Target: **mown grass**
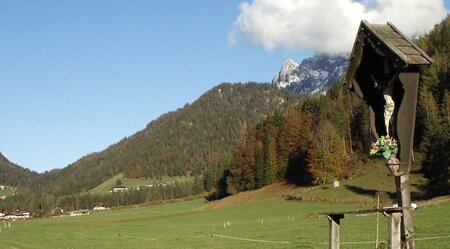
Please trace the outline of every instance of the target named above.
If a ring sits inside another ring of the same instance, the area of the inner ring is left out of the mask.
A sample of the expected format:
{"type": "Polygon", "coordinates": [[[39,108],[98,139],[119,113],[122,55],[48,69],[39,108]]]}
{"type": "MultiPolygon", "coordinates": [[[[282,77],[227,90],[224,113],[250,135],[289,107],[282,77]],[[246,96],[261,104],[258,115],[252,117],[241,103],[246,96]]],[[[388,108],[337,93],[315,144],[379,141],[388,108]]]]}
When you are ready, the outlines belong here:
{"type": "MultiPolygon", "coordinates": [[[[355,172],[348,179],[340,181],[340,186],[334,189],[331,184],[324,186],[320,186],[312,188],[301,188],[291,193],[291,197],[295,199],[310,201],[323,201],[335,203],[358,203],[375,204],[377,195],[381,196],[381,205],[392,205],[395,198],[396,198],[394,178],[387,168],[382,160],[373,159],[355,166],[355,172]]],[[[412,165],[410,176],[411,193],[413,199],[418,200],[424,198],[425,194],[423,188],[426,183],[426,181],[420,171],[420,165],[417,163],[412,165]]]]}
{"type": "MultiPolygon", "coordinates": [[[[328,236],[328,219],[318,216],[318,212],[367,208],[364,204],[329,204],[317,202],[301,202],[287,201],[282,198],[267,198],[233,205],[228,207],[214,208],[214,203],[205,205],[203,199],[199,199],[155,206],[138,207],[94,213],[87,216],[44,219],[11,222],[11,228],[1,226],[0,241],[0,248],[22,248],[26,249],[53,248],[240,248],[327,248],[328,236]],[[262,242],[236,240],[214,236],[209,234],[266,241],[262,242]]],[[[445,248],[450,243],[450,239],[420,240],[422,238],[450,235],[450,217],[447,212],[450,208],[450,201],[422,206],[414,212],[414,218],[418,248],[445,248]]],[[[341,223],[341,241],[375,241],[376,215],[346,217],[341,223]]],[[[387,222],[383,215],[380,219],[380,239],[385,240],[387,236],[387,222]]],[[[342,244],[341,248],[374,248],[374,243],[352,245],[342,244]]]]}
{"type": "MultiPolygon", "coordinates": [[[[321,212],[354,210],[372,208],[376,206],[376,195],[381,192],[383,205],[392,205],[395,186],[393,178],[379,161],[375,160],[357,166],[356,173],[346,180],[340,182],[340,188],[327,187],[301,188],[284,184],[275,184],[256,191],[240,193],[216,202],[205,203],[203,198],[151,206],[131,207],[102,212],[97,212],[87,216],[32,220],[11,222],[11,227],[6,227],[0,222],[0,247],[9,249],[18,248],[29,249],[52,248],[209,248],[221,249],[236,248],[242,249],[251,248],[328,248],[328,221],[326,217],[317,215],[321,212]],[[287,196],[296,198],[302,201],[286,201],[287,196]]],[[[450,240],[450,198],[443,198],[437,201],[422,201],[424,179],[418,170],[418,166],[414,165],[411,174],[413,201],[418,202],[420,208],[413,212],[417,248],[449,248],[450,240]],[[433,237],[444,237],[437,239],[426,239],[433,237]]],[[[376,214],[361,216],[352,215],[341,220],[341,248],[375,248],[376,214]],[[362,244],[348,244],[344,242],[367,242],[362,244]]],[[[387,219],[381,215],[380,220],[380,241],[387,241],[387,219]]],[[[105,191],[119,179],[127,186],[122,174],[95,188],[99,191],[105,191]]],[[[127,183],[133,182],[137,186],[142,185],[141,179],[135,179],[127,183]]],[[[174,179],[162,179],[169,181],[174,179]]]]}
{"type": "Polygon", "coordinates": [[[116,184],[119,179],[122,183],[122,184],[129,188],[133,188],[142,187],[151,184],[155,186],[160,182],[171,183],[177,182],[180,183],[194,183],[194,177],[188,176],[183,176],[171,177],[165,176],[160,179],[148,178],[147,179],[143,178],[125,178],[123,173],[119,173],[96,187],[88,191],[91,194],[107,194],[116,184]]]}
{"type": "Polygon", "coordinates": [[[120,173],[116,175],[107,180],[96,187],[87,191],[91,194],[102,194],[109,193],[109,192],[116,184],[117,180],[123,180],[123,173],[120,173]]]}
{"type": "Polygon", "coordinates": [[[13,192],[10,186],[4,186],[6,187],[2,190],[0,190],[0,195],[5,195],[7,197],[12,196],[13,192]]]}

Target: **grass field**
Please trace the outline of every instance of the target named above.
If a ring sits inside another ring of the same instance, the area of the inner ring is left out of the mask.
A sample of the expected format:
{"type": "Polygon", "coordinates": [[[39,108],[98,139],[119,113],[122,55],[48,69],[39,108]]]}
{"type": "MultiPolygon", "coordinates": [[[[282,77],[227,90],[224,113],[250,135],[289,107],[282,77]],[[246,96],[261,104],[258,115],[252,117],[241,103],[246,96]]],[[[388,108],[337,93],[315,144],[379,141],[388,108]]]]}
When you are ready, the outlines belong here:
{"type": "Polygon", "coordinates": [[[12,196],[13,191],[12,190],[10,186],[5,186],[3,190],[0,190],[0,195],[5,195],[7,197],[12,196]]]}
{"type": "Polygon", "coordinates": [[[113,177],[94,188],[88,191],[91,194],[105,194],[109,192],[116,184],[119,179],[122,183],[122,184],[129,188],[135,188],[145,186],[151,184],[155,186],[160,182],[171,183],[177,182],[180,183],[194,183],[194,177],[189,176],[185,176],[171,177],[165,176],[160,179],[146,178],[148,179],[142,178],[125,178],[121,172],[113,177]]]}
{"type": "MultiPolygon", "coordinates": [[[[340,181],[340,187],[333,189],[330,184],[325,187],[317,187],[310,189],[299,188],[291,193],[291,196],[297,199],[309,201],[315,201],[317,200],[336,203],[373,203],[378,193],[380,194],[382,205],[388,205],[392,203],[391,199],[395,199],[395,183],[394,178],[390,173],[384,163],[376,160],[368,160],[366,163],[357,165],[354,174],[348,179],[340,181]]],[[[420,165],[417,163],[412,165],[410,175],[412,199],[419,200],[424,198],[423,186],[427,183],[420,171],[420,165]]]]}
{"type": "MultiPolygon", "coordinates": [[[[47,248],[184,248],[307,248],[328,248],[328,222],[326,218],[317,216],[318,212],[328,211],[351,210],[372,207],[371,204],[330,204],[315,202],[286,201],[281,195],[288,192],[297,191],[291,186],[273,185],[258,191],[243,193],[212,203],[205,203],[202,198],[160,205],[119,209],[95,213],[86,216],[45,219],[35,219],[11,222],[11,227],[0,223],[0,248],[47,248]]],[[[449,248],[450,242],[450,202],[448,198],[442,201],[419,203],[419,209],[413,212],[416,230],[417,248],[449,248]],[[438,239],[422,240],[431,237],[445,237],[438,239]]],[[[366,244],[342,244],[340,248],[374,248],[375,233],[376,215],[346,217],[341,223],[341,242],[370,242],[366,244]]],[[[381,215],[380,234],[381,241],[387,239],[387,220],[381,215]]]]}

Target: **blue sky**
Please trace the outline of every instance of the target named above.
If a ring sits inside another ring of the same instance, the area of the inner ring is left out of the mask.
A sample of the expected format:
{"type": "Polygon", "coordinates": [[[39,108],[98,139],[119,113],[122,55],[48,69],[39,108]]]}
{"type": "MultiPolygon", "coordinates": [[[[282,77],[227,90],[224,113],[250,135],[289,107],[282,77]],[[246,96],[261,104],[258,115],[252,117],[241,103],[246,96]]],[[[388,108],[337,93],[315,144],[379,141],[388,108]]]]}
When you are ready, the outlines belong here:
{"type": "MultiPolygon", "coordinates": [[[[196,99],[210,88],[222,82],[269,82],[286,58],[293,58],[298,61],[313,54],[312,48],[286,49],[280,46],[269,51],[260,46],[244,41],[230,44],[229,35],[241,11],[239,0],[204,0],[182,1],[168,0],[162,1],[82,0],[72,1],[58,0],[26,1],[0,0],[0,151],[13,162],[39,172],[64,167],[86,154],[101,150],[125,137],[133,134],[164,113],[175,110],[196,99]]],[[[450,6],[447,0],[446,7],[450,6]]]]}

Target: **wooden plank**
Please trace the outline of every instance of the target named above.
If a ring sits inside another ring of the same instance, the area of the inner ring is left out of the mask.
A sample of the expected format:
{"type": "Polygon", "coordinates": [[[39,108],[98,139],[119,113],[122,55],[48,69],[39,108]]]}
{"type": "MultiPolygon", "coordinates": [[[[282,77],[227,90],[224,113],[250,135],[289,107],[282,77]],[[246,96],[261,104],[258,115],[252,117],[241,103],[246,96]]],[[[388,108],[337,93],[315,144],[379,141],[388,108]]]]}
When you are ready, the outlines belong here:
{"type": "Polygon", "coordinates": [[[370,24],[366,23],[369,27],[369,28],[374,34],[383,43],[400,58],[408,64],[413,65],[428,65],[433,60],[427,55],[416,45],[410,41],[408,39],[404,34],[399,31],[396,27],[389,23],[387,25],[379,24],[370,24]],[[414,55],[413,57],[409,57],[409,55],[414,55]]]}
{"type": "Polygon", "coordinates": [[[320,212],[319,215],[326,215],[328,216],[353,214],[360,214],[375,213],[377,212],[391,214],[389,213],[402,212],[404,209],[400,207],[398,208],[388,208],[374,209],[354,210],[347,211],[327,212],[320,212]]]}
{"type": "Polygon", "coordinates": [[[401,52],[398,48],[399,47],[397,47],[390,43],[386,42],[385,41],[385,46],[389,49],[396,55],[398,59],[400,59],[406,63],[404,64],[408,64],[407,61],[407,56],[401,52]]]}
{"type": "MultiPolygon", "coordinates": [[[[362,58],[363,48],[363,44],[364,36],[362,31],[359,31],[356,36],[355,40],[349,60],[346,72],[343,80],[347,90],[350,90],[348,91],[354,90],[355,85],[353,82],[354,78],[355,80],[355,75],[356,71],[360,64],[362,58]]],[[[362,26],[360,26],[358,30],[362,30],[362,26]]]]}
{"type": "Polygon", "coordinates": [[[405,40],[406,39],[400,38],[391,38],[386,40],[392,44],[392,45],[397,46],[411,46],[410,43],[405,40]]]}
{"type": "Polygon", "coordinates": [[[397,46],[399,50],[403,53],[408,56],[411,55],[420,55],[418,56],[422,57],[418,51],[414,48],[411,46],[397,46]]]}
{"type": "Polygon", "coordinates": [[[401,249],[401,218],[402,214],[400,213],[393,213],[389,215],[388,222],[388,248],[391,249],[401,249]]]}
{"type": "MultiPolygon", "coordinates": [[[[401,146],[400,155],[400,171],[404,172],[405,174],[409,174],[411,163],[412,154],[415,123],[418,91],[419,77],[419,73],[418,68],[416,72],[401,72],[399,75],[400,85],[404,91],[401,103],[399,105],[396,120],[395,120],[398,133],[398,141],[401,146]]],[[[409,207],[408,205],[405,206],[409,207]]]]}
{"type": "Polygon", "coordinates": [[[377,32],[380,36],[381,38],[385,40],[386,39],[401,39],[402,37],[398,34],[392,31],[386,31],[382,30],[384,31],[377,31],[377,32]]]}
{"type": "Polygon", "coordinates": [[[407,58],[408,64],[421,65],[429,65],[429,61],[424,58],[423,56],[419,55],[408,55],[407,58]]]}
{"type": "Polygon", "coordinates": [[[339,215],[329,215],[327,216],[329,220],[329,249],[339,249],[340,237],[340,219],[344,218],[344,215],[337,214],[339,215]]]}
{"type": "Polygon", "coordinates": [[[389,26],[385,24],[372,24],[373,29],[382,37],[380,38],[398,38],[396,39],[404,38],[389,26]]]}
{"type": "Polygon", "coordinates": [[[410,42],[402,32],[394,25],[390,22],[387,22],[387,26],[388,24],[394,31],[400,35],[405,38],[405,40],[409,41],[416,50],[420,52],[420,53],[424,58],[424,59],[428,61],[428,64],[421,64],[424,65],[428,65],[434,62],[434,60],[427,54],[414,43],[412,42],[410,42]]]}
{"type": "MultiPolygon", "coordinates": [[[[396,177],[397,203],[402,207],[411,207],[411,200],[409,176],[411,165],[413,145],[414,132],[418,91],[419,77],[419,72],[417,68],[415,71],[407,72],[401,72],[399,75],[401,86],[404,90],[403,99],[398,109],[397,118],[398,141],[401,146],[400,155],[400,170],[406,174],[396,177]]],[[[409,209],[405,209],[402,218],[402,239],[406,244],[406,249],[415,249],[414,234],[414,228],[412,216],[412,211],[409,209]]]]}
{"type": "Polygon", "coordinates": [[[368,33],[368,39],[372,41],[373,43],[378,45],[384,52],[385,55],[392,60],[396,64],[398,63],[403,66],[403,65],[407,64],[405,55],[395,46],[391,43],[387,42],[388,38],[402,38],[397,35],[393,37],[386,37],[381,34],[375,30],[374,26],[381,30],[381,25],[371,24],[370,24],[366,21],[362,21],[362,22],[367,28],[366,33],[368,33]],[[401,63],[398,62],[401,61],[401,63]]]}

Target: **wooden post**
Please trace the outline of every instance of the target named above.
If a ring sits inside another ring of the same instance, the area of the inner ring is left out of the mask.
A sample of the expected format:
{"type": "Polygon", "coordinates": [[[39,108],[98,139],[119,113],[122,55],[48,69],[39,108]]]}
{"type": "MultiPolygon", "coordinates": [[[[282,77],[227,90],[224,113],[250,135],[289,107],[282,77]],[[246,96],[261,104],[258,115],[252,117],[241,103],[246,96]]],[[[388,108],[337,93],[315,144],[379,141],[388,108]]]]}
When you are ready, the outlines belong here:
{"type": "Polygon", "coordinates": [[[339,245],[340,239],[339,233],[340,219],[344,218],[344,215],[342,214],[330,214],[326,216],[329,220],[329,249],[339,249],[339,245]]]}
{"type": "Polygon", "coordinates": [[[391,249],[401,249],[401,221],[402,213],[400,212],[394,212],[390,214],[389,213],[388,220],[388,248],[391,249]]]}
{"type": "Polygon", "coordinates": [[[406,249],[415,249],[414,234],[414,228],[411,209],[410,210],[411,202],[409,172],[411,167],[414,131],[417,100],[419,76],[418,70],[413,70],[410,72],[403,72],[399,74],[399,80],[401,81],[404,92],[402,103],[399,108],[397,116],[397,125],[400,148],[400,169],[404,174],[396,178],[397,200],[400,207],[403,208],[402,225],[402,240],[406,245],[406,249]]]}
{"type": "MultiPolygon", "coordinates": [[[[376,236],[375,249],[378,249],[379,245],[379,220],[380,212],[377,212],[376,230],[376,236]]],[[[377,197],[377,208],[379,211],[380,207],[380,196],[378,192],[377,197]]]]}
{"type": "Polygon", "coordinates": [[[406,249],[415,249],[414,232],[414,228],[412,216],[411,204],[410,189],[409,174],[407,175],[402,175],[396,179],[398,189],[397,192],[397,197],[399,205],[403,210],[402,221],[402,229],[401,227],[402,235],[402,240],[406,245],[406,249]]]}
{"type": "Polygon", "coordinates": [[[215,235],[211,234],[210,235],[210,244],[212,249],[216,246],[214,246],[214,241],[213,236],[215,235]]]}

